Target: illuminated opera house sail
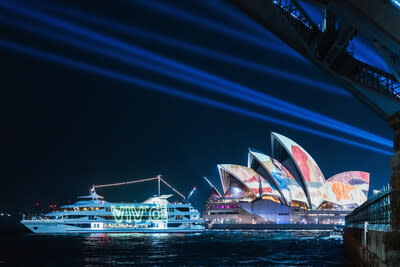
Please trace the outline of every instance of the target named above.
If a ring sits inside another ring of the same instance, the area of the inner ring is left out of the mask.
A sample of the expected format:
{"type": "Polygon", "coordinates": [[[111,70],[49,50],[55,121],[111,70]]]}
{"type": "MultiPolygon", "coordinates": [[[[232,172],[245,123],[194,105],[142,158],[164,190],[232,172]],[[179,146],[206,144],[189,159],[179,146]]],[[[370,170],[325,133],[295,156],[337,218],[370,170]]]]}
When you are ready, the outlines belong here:
{"type": "Polygon", "coordinates": [[[336,224],[344,224],[344,216],[367,200],[369,185],[369,173],[358,171],[343,172],[326,179],[316,162],[307,151],[294,141],[282,135],[275,133],[271,133],[272,157],[253,149],[249,149],[247,167],[233,164],[219,164],[218,168],[222,189],[221,194],[215,185],[206,179],[214,191],[207,202],[203,215],[206,222],[211,225],[223,224],[227,225],[238,224],[336,224]]]}

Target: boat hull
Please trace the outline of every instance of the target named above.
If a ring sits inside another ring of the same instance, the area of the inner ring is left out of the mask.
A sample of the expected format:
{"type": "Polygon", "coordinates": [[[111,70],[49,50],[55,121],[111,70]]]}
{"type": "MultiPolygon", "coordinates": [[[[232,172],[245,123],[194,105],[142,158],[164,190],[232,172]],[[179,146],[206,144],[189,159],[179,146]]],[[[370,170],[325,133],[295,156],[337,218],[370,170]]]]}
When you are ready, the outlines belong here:
{"type": "Polygon", "coordinates": [[[164,229],[156,228],[105,228],[101,229],[83,228],[67,225],[63,223],[52,223],[37,221],[22,221],[20,222],[32,232],[40,234],[65,234],[88,233],[197,233],[202,232],[205,230],[204,226],[196,225],[198,226],[192,226],[189,228],[180,227],[174,228],[162,228],[164,229]]]}

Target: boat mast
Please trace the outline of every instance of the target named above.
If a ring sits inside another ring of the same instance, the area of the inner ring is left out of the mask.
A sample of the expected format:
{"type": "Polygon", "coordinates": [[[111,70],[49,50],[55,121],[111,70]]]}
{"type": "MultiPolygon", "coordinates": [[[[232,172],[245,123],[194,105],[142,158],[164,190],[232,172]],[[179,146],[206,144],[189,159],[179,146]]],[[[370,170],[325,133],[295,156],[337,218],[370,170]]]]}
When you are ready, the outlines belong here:
{"type": "Polygon", "coordinates": [[[158,182],[158,196],[161,196],[160,187],[162,181],[167,187],[168,187],[176,193],[183,198],[184,202],[186,198],[184,195],[174,188],[168,183],[163,179],[162,180],[161,175],[158,175],[158,176],[150,178],[143,179],[130,181],[117,183],[100,185],[93,185],[93,190],[97,188],[102,188],[116,186],[131,184],[137,183],[150,181],[157,180],[158,182]]]}
{"type": "Polygon", "coordinates": [[[158,180],[158,195],[160,198],[160,179],[161,179],[160,175],[157,176],[158,180]]]}

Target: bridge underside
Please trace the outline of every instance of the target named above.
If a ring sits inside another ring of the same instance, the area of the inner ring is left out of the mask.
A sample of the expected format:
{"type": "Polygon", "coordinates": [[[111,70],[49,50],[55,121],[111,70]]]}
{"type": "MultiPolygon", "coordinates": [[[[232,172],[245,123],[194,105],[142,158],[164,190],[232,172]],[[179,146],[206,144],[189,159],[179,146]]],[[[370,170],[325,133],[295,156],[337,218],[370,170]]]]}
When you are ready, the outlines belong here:
{"type": "MultiPolygon", "coordinates": [[[[298,2],[294,0],[229,0],[256,21],[278,37],[314,64],[325,71],[333,77],[345,88],[357,98],[375,111],[381,118],[386,119],[400,109],[400,84],[396,77],[399,73],[397,65],[398,59],[394,56],[395,52],[396,42],[386,35],[384,37],[392,41],[384,44],[375,40],[374,43],[384,59],[387,59],[388,66],[391,66],[394,74],[388,73],[358,60],[351,55],[346,49],[352,38],[358,33],[366,32],[365,23],[357,23],[352,20],[337,19],[339,16],[335,13],[342,9],[349,10],[343,7],[342,1],[313,1],[323,8],[321,26],[316,25],[298,2]]],[[[352,10],[352,14],[355,18],[356,11],[352,10]]],[[[370,34],[367,36],[380,36],[370,34]]]]}

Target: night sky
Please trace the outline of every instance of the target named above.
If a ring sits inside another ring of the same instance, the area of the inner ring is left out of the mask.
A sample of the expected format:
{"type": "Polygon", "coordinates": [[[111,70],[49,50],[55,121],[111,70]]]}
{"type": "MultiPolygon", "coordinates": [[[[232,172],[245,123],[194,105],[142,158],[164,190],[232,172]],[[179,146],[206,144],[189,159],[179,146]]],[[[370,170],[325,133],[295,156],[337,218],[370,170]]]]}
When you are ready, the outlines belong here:
{"type": "MultiPolygon", "coordinates": [[[[370,191],[378,189],[390,181],[389,156],[235,113],[154,91],[122,81],[0,47],[1,69],[1,149],[0,208],[14,211],[33,207],[35,200],[43,207],[51,203],[63,204],[75,200],[75,196],[87,194],[91,185],[118,182],[132,179],[153,177],[160,173],[185,196],[195,184],[199,189],[192,202],[200,209],[211,191],[202,177],[207,176],[220,187],[216,165],[222,163],[247,164],[247,148],[253,147],[270,155],[270,132],[275,131],[289,137],[305,148],[317,162],[326,178],[343,171],[359,170],[371,173],[370,191]]],[[[178,9],[195,19],[191,21],[183,20],[178,16],[160,12],[140,3],[154,1],[117,1],[54,1],[26,7],[139,47],[278,98],[328,116],[391,140],[393,135],[386,122],[345,91],[328,76],[300,56],[269,32],[260,28],[225,2],[214,6],[203,1],[161,1],[164,5],[178,9]],[[299,75],[311,82],[325,83],[329,90],[274,75],[246,68],[209,56],[197,54],[178,47],[172,47],[148,38],[119,32],[115,27],[107,27],[90,23],[62,14],[63,10],[71,9],[117,22],[128,27],[132,26],[154,34],[176,39],[251,62],[299,75]],[[239,37],[234,37],[214,28],[192,22],[208,21],[263,40],[271,48],[265,48],[239,37]]],[[[97,53],[72,46],[5,23],[0,23],[1,40],[15,43],[149,81],[292,122],[370,145],[375,145],[280,113],[208,91],[200,87],[143,68],[132,66],[97,53]]],[[[110,201],[141,201],[156,193],[156,183],[97,190],[110,201]]],[[[0,12],[1,21],[10,19],[49,30],[56,34],[69,35],[56,27],[38,23],[33,20],[1,7],[0,12]]],[[[94,47],[101,46],[88,38],[78,37],[94,47]]],[[[113,53],[129,58],[129,56],[110,48],[113,53]]],[[[367,61],[372,52],[362,50],[367,61]]],[[[22,6],[24,2],[13,1],[22,6]]]]}

